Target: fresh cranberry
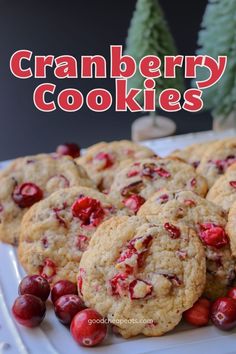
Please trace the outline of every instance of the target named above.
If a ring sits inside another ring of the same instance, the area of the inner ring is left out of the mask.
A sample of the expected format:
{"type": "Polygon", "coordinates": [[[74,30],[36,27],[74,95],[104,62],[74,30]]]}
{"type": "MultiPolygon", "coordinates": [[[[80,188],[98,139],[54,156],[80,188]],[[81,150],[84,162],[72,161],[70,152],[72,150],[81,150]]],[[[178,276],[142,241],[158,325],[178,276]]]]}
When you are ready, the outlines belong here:
{"type": "Polygon", "coordinates": [[[77,313],[72,321],[70,329],[72,335],[76,342],[81,345],[87,347],[91,347],[101,343],[104,339],[107,333],[107,326],[104,322],[103,318],[97,311],[90,309],[86,309],[77,313]]]}
{"type": "Polygon", "coordinates": [[[130,178],[138,175],[139,173],[139,171],[137,170],[132,170],[127,173],[127,177],[130,178]]]}
{"type": "Polygon", "coordinates": [[[231,288],[228,292],[227,295],[227,296],[235,300],[236,300],[236,287],[231,288]]]}
{"type": "Polygon", "coordinates": [[[145,199],[143,197],[133,194],[135,195],[131,195],[129,198],[124,201],[125,206],[129,209],[135,213],[137,213],[141,206],[142,205],[145,203],[145,199]]]}
{"type": "Polygon", "coordinates": [[[153,288],[152,284],[149,283],[145,281],[138,279],[134,279],[129,285],[129,291],[130,297],[132,300],[137,299],[143,299],[152,294],[153,288]]]}
{"type": "Polygon", "coordinates": [[[61,280],[57,282],[56,282],[53,287],[51,293],[51,299],[54,304],[60,297],[61,297],[65,295],[72,294],[76,295],[78,294],[76,284],[68,280],[61,280]]]}
{"type": "Polygon", "coordinates": [[[46,311],[46,307],[44,302],[39,298],[33,295],[28,294],[24,294],[26,295],[19,296],[15,301],[12,308],[12,311],[15,318],[21,325],[32,328],[37,326],[41,323],[45,316],[46,311]]]}
{"type": "Polygon", "coordinates": [[[77,144],[73,143],[64,143],[66,144],[59,145],[56,150],[56,152],[57,154],[62,156],[63,155],[68,155],[74,158],[76,158],[80,156],[80,148],[77,144]]]}
{"type": "Polygon", "coordinates": [[[49,281],[51,280],[56,273],[56,267],[55,263],[51,260],[46,258],[43,265],[39,267],[39,271],[40,275],[49,281]]]}
{"type": "Polygon", "coordinates": [[[211,319],[215,326],[223,330],[228,330],[232,329],[236,327],[236,302],[233,298],[221,297],[223,298],[218,298],[213,304],[211,308],[211,319]]]}
{"type": "Polygon", "coordinates": [[[43,301],[46,301],[50,293],[50,286],[47,280],[41,276],[39,275],[34,275],[30,276],[31,275],[24,277],[20,283],[18,289],[19,295],[29,294],[34,295],[38,297],[43,301]]]}
{"type": "Polygon", "coordinates": [[[184,312],[183,316],[186,322],[187,322],[192,325],[197,326],[204,326],[208,324],[209,323],[210,315],[210,301],[204,298],[200,298],[193,306],[193,307],[184,312]]]}
{"type": "Polygon", "coordinates": [[[54,310],[56,315],[60,322],[64,324],[65,325],[70,325],[72,320],[76,314],[84,309],[85,309],[84,303],[82,301],[79,297],[79,296],[73,294],[69,294],[67,295],[62,296],[55,302],[54,306],[54,310]]]}
{"type": "Polygon", "coordinates": [[[200,225],[200,234],[199,232],[200,237],[205,244],[219,249],[223,247],[229,243],[229,240],[227,235],[222,227],[211,223],[205,223],[200,225]]]}
{"type": "Polygon", "coordinates": [[[180,229],[172,224],[168,223],[166,223],[165,222],[164,227],[168,232],[170,235],[172,239],[176,239],[180,237],[181,234],[180,229]]]}
{"type": "Polygon", "coordinates": [[[36,185],[32,183],[24,183],[16,186],[13,192],[12,197],[15,203],[21,208],[26,208],[30,207],[34,204],[39,201],[43,198],[43,193],[41,189],[36,185]]]}
{"type": "Polygon", "coordinates": [[[128,197],[134,194],[137,195],[138,195],[141,190],[143,189],[144,185],[142,181],[138,181],[134,182],[125,187],[121,190],[121,195],[125,197],[128,197]]]}
{"type": "Polygon", "coordinates": [[[129,284],[127,280],[128,276],[128,274],[126,273],[118,273],[110,280],[111,292],[113,296],[117,295],[121,295],[125,292],[127,291],[128,287],[129,284]]]}
{"type": "Polygon", "coordinates": [[[72,213],[74,217],[77,217],[82,221],[82,225],[91,225],[96,227],[97,226],[101,223],[105,215],[104,209],[102,207],[100,201],[89,197],[82,197],[78,199],[77,199],[72,206],[72,213]]]}
{"type": "Polygon", "coordinates": [[[113,158],[109,153],[101,152],[94,157],[95,162],[96,161],[99,161],[101,163],[101,167],[100,165],[99,170],[102,170],[107,169],[113,166],[114,163],[113,158]]]}
{"type": "Polygon", "coordinates": [[[236,181],[230,181],[229,183],[231,187],[236,188],[236,181]]]}
{"type": "Polygon", "coordinates": [[[83,252],[87,249],[89,242],[89,238],[87,236],[83,235],[78,235],[76,239],[76,245],[78,249],[82,252],[83,252]]]}

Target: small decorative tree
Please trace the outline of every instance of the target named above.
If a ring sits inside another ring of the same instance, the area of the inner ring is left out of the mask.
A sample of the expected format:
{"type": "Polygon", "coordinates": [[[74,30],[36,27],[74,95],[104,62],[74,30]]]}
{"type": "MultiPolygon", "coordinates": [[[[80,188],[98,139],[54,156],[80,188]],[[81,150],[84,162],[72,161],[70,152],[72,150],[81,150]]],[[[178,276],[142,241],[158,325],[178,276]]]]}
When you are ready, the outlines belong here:
{"type": "MultiPolygon", "coordinates": [[[[220,55],[227,55],[228,59],[228,62],[226,70],[220,81],[212,87],[204,91],[204,98],[205,108],[211,109],[214,119],[214,128],[219,129],[232,127],[236,127],[236,0],[209,0],[206,9],[199,34],[198,43],[200,47],[197,53],[202,54],[209,55],[215,58],[220,55]]],[[[203,79],[207,73],[203,70],[199,70],[198,75],[203,79]]]]}
{"type": "MultiPolygon", "coordinates": [[[[138,63],[145,55],[156,55],[163,61],[164,55],[176,55],[177,51],[171,34],[166,21],[162,10],[157,0],[137,0],[136,7],[133,14],[126,42],[126,54],[131,55],[138,63]]],[[[183,79],[180,70],[175,79],[166,79],[162,77],[156,79],[156,88],[157,98],[163,89],[170,88],[175,88],[181,91],[183,90],[183,79]]],[[[151,133],[155,135],[153,128],[159,126],[156,130],[158,136],[171,135],[175,130],[175,124],[167,118],[157,121],[154,111],[152,122],[151,133]]],[[[143,83],[145,79],[138,71],[133,77],[128,80],[128,87],[144,89],[143,83]]],[[[138,103],[143,104],[143,98],[140,94],[138,103]]],[[[147,122],[145,122],[146,127],[147,129],[147,122]]]]}

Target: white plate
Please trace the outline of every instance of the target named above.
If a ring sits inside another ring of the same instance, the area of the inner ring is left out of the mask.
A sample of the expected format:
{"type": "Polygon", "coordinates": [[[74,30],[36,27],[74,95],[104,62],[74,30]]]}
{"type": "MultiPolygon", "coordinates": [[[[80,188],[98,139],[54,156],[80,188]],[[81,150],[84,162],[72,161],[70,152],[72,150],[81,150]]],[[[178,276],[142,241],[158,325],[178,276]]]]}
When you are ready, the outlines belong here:
{"type": "MultiPolygon", "coordinates": [[[[129,340],[125,340],[120,337],[110,334],[102,345],[98,347],[89,349],[80,347],[74,342],[68,330],[58,322],[53,312],[50,302],[48,302],[48,309],[46,318],[39,328],[31,330],[18,325],[14,320],[11,314],[11,307],[13,302],[17,295],[17,289],[20,279],[25,275],[17,260],[16,251],[14,247],[0,243],[0,354],[76,354],[80,353],[121,354],[128,354],[132,353],[136,354],[153,353],[180,354],[209,354],[210,351],[215,354],[236,354],[236,331],[226,332],[222,332],[212,326],[197,329],[181,324],[172,332],[161,337],[155,338],[151,338],[137,337],[129,340]]],[[[217,134],[210,132],[183,135],[145,142],[144,144],[152,148],[158,153],[163,156],[174,150],[196,142],[210,140],[227,136],[236,136],[235,131],[228,131],[223,133],[217,134]]],[[[0,163],[0,168],[4,166],[7,162],[0,163]]]]}

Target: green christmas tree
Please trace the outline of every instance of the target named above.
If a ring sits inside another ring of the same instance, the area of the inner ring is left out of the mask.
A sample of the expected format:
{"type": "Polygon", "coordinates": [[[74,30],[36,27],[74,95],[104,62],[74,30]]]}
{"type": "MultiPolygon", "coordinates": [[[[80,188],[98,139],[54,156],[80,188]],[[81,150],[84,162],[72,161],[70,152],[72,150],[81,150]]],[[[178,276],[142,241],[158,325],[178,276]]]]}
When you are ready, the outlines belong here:
{"type": "MultiPolygon", "coordinates": [[[[226,71],[218,83],[210,88],[205,90],[203,96],[205,108],[211,109],[214,116],[226,118],[233,113],[236,121],[236,0],[209,0],[203,19],[199,36],[198,43],[200,47],[197,53],[214,57],[215,59],[220,55],[227,55],[228,61],[226,71]]],[[[210,74],[200,69],[198,72],[200,78],[203,79],[210,74]]]]}
{"type": "MultiPolygon", "coordinates": [[[[126,53],[132,56],[138,63],[145,55],[157,55],[163,63],[164,56],[169,55],[176,55],[177,51],[171,34],[167,24],[162,10],[157,0],[137,0],[136,8],[135,8],[128,33],[126,44],[126,53]]],[[[176,70],[178,71],[176,79],[166,79],[162,77],[156,79],[156,87],[157,97],[163,89],[170,88],[175,88],[181,91],[183,90],[183,79],[181,70],[176,70]]],[[[138,71],[133,77],[128,80],[128,88],[138,88],[143,89],[143,84],[145,79],[138,71]]],[[[141,105],[143,102],[143,98],[140,94],[139,99],[141,105]]]]}

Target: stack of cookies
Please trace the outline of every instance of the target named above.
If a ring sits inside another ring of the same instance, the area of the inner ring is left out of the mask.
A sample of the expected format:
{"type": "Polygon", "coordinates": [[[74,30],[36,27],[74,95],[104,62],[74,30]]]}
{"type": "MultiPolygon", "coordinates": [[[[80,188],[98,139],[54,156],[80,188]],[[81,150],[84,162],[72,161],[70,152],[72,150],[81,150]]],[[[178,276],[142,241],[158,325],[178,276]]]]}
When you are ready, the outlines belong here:
{"type": "Polygon", "coordinates": [[[179,150],[164,158],[157,156],[152,150],[129,141],[103,142],[88,148],[82,157],[74,158],[57,154],[44,154],[16,159],[4,170],[0,171],[0,240],[18,246],[19,260],[28,274],[40,274],[52,284],[63,278],[78,283],[78,290],[86,305],[93,308],[115,325],[118,332],[126,338],[140,334],[151,336],[159,336],[173,329],[181,320],[183,312],[190,308],[202,294],[211,300],[225,294],[235,278],[236,236],[236,138],[190,146],[183,150],[179,150]]]}

